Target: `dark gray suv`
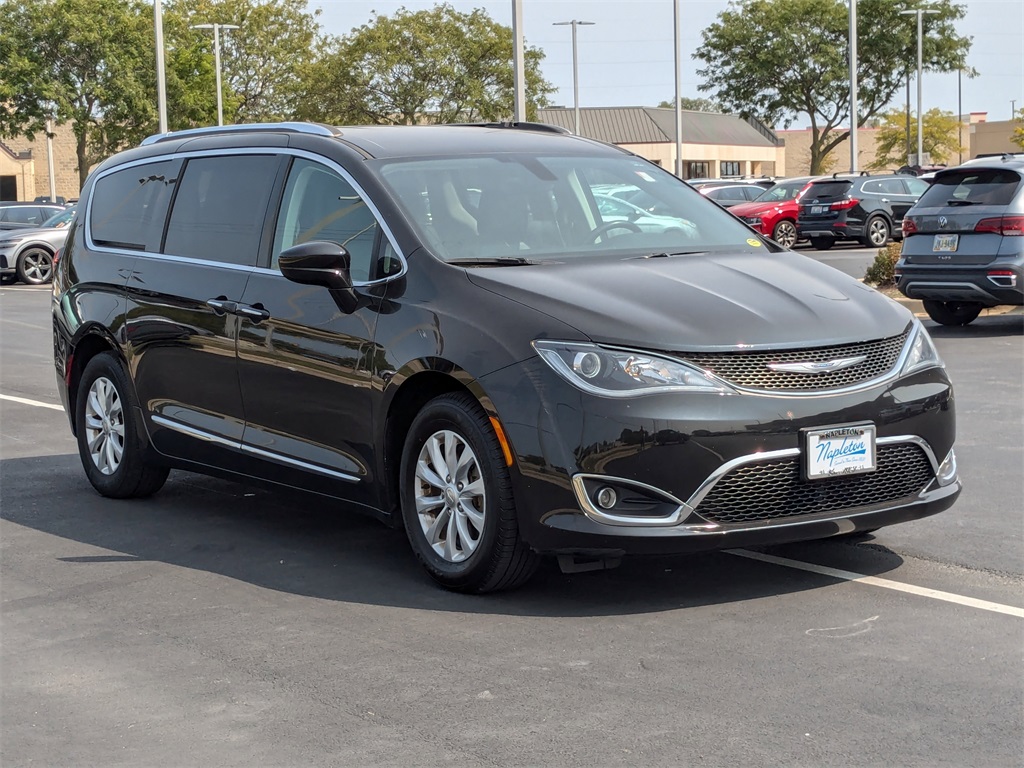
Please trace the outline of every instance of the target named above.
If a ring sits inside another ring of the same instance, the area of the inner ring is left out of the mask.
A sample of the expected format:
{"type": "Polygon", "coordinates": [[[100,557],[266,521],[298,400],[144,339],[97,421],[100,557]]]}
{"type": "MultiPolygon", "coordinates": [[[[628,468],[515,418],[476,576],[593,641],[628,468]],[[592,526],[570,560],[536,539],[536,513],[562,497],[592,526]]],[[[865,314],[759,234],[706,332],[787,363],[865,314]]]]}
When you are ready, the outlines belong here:
{"type": "Polygon", "coordinates": [[[984,308],[1000,305],[1024,305],[1024,176],[1024,154],[1007,154],[1000,157],[980,158],[936,174],[933,184],[903,220],[904,244],[896,269],[899,291],[911,298],[922,299],[925,309],[933,320],[944,325],[965,325],[973,321],[984,308]]]}

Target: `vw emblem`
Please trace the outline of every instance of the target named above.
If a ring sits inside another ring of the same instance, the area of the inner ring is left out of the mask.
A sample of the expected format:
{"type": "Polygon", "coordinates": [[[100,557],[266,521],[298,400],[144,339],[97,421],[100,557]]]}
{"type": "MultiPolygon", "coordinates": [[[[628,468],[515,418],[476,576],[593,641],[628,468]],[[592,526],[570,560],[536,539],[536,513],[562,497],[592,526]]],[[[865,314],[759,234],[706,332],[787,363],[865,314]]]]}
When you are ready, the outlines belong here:
{"type": "Polygon", "coordinates": [[[948,220],[946,216],[940,216],[938,220],[939,226],[941,228],[946,228],[948,225],[948,220]]]}

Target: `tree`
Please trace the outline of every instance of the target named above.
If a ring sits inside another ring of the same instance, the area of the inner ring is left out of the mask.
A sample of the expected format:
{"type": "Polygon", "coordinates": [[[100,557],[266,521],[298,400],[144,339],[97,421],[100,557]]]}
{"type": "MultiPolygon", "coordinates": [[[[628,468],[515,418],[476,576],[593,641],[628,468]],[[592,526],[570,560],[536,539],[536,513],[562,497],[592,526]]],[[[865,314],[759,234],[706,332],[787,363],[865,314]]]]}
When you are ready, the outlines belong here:
{"type": "Polygon", "coordinates": [[[75,136],[80,183],[84,184],[90,165],[122,147],[136,142],[150,132],[156,117],[151,85],[153,43],[151,13],[139,0],[7,0],[0,5],[0,81],[0,115],[0,136],[25,136],[31,139],[45,130],[47,116],[59,124],[70,122],[75,136]]]}
{"type": "Polygon", "coordinates": [[[1024,108],[1020,109],[1015,117],[1015,121],[1017,124],[1011,137],[1012,142],[1024,150],[1024,108]]]}
{"type": "MultiPolygon", "coordinates": [[[[924,113],[922,120],[923,130],[923,151],[929,153],[933,164],[945,163],[962,149],[959,142],[960,123],[952,113],[934,108],[924,113]]],[[[877,136],[876,158],[870,167],[874,169],[897,168],[907,163],[906,111],[896,108],[883,114],[877,136]]],[[[916,149],[917,143],[917,123],[915,115],[911,115],[910,145],[916,149]]]]}
{"type": "MultiPolygon", "coordinates": [[[[681,110],[715,113],[721,113],[725,111],[724,107],[714,99],[700,98],[680,97],[681,110]]],[[[658,108],[666,108],[670,109],[674,108],[672,100],[666,100],[658,103],[658,108]]]]}
{"type": "MultiPolygon", "coordinates": [[[[339,124],[402,124],[488,121],[511,118],[514,103],[511,30],[493,21],[483,9],[461,14],[445,3],[428,10],[413,12],[402,8],[391,17],[377,16],[344,38],[333,41],[329,52],[307,70],[305,92],[299,108],[299,118],[339,124]]],[[[528,47],[524,55],[528,115],[534,115],[537,107],[547,105],[547,96],[555,90],[540,74],[539,66],[544,54],[538,48],[528,47]]]]}
{"type": "MultiPolygon", "coordinates": [[[[849,122],[848,7],[846,0],[734,0],[703,33],[703,42],[693,57],[703,62],[701,91],[712,92],[726,108],[743,116],[755,116],[768,124],[789,127],[800,114],[808,117],[812,134],[810,173],[820,174],[822,159],[850,134],[837,126],[849,122]]],[[[916,66],[916,25],[912,17],[899,15],[904,6],[887,0],[860,0],[858,7],[858,56],[859,126],[886,108],[916,66]]],[[[924,16],[923,57],[926,71],[950,71],[963,68],[971,39],[956,34],[955,23],[965,15],[965,9],[951,0],[940,0],[928,8],[937,12],[924,16]]]]}

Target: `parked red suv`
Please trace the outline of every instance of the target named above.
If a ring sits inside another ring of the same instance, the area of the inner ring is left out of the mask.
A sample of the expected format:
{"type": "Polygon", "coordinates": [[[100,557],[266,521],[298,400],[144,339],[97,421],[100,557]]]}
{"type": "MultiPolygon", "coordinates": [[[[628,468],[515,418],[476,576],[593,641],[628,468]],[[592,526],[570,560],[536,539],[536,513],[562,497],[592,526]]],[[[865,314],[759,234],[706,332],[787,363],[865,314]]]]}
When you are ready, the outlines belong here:
{"type": "Polygon", "coordinates": [[[765,235],[787,248],[792,248],[798,240],[796,226],[796,221],[799,209],[799,201],[813,180],[819,177],[795,177],[781,181],[768,189],[756,200],[731,207],[729,211],[765,235]]]}

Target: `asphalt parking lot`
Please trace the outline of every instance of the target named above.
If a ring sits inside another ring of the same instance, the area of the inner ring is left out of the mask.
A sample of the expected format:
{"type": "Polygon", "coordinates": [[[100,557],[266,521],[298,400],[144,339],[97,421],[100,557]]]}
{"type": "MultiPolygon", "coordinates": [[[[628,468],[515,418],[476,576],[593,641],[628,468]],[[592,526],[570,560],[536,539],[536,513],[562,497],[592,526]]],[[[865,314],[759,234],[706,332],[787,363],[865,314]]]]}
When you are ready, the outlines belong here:
{"type": "MultiPolygon", "coordinates": [[[[176,472],[160,494],[146,501],[117,502],[97,497],[85,479],[53,382],[48,290],[18,286],[0,288],[0,601],[2,698],[0,702],[0,760],[6,765],[696,765],[1021,766],[1024,698],[1024,474],[1024,314],[986,316],[965,328],[929,327],[957,388],[958,456],[965,489],[957,505],[943,514],[855,539],[681,558],[632,559],[607,572],[564,575],[550,562],[524,590],[472,598],[435,589],[415,563],[402,534],[314,499],[176,472]]],[[[839,246],[815,257],[860,277],[875,252],[839,246]]]]}

